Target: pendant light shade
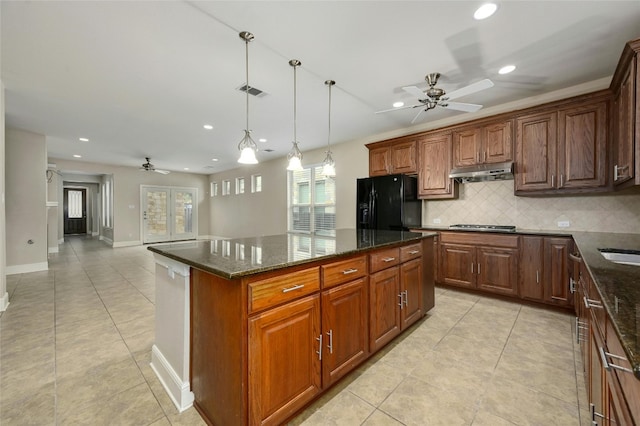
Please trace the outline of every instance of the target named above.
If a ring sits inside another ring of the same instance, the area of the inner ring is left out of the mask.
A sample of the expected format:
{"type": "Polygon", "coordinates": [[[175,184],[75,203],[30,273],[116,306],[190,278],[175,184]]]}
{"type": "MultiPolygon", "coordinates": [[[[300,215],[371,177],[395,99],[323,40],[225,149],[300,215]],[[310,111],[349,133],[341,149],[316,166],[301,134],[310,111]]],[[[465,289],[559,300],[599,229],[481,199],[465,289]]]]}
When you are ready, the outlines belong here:
{"type": "Polygon", "coordinates": [[[245,41],[246,73],[246,127],[244,136],[238,145],[238,149],[240,152],[240,158],[238,159],[238,163],[245,164],[257,164],[258,162],[257,157],[256,159],[257,146],[250,135],[251,131],[249,129],[249,88],[250,90],[249,80],[248,43],[254,39],[253,33],[244,31],[239,33],[240,38],[245,41]]]}
{"type": "Polygon", "coordinates": [[[303,170],[302,161],[303,156],[301,152],[298,147],[297,135],[296,131],[297,105],[296,86],[297,88],[296,71],[297,67],[301,65],[300,61],[295,59],[289,60],[289,65],[293,67],[294,75],[294,87],[293,108],[294,112],[293,119],[293,128],[294,132],[293,137],[293,145],[291,150],[287,156],[288,162],[287,170],[294,171],[299,171],[303,170]]]}
{"type": "Polygon", "coordinates": [[[326,156],[323,162],[322,174],[328,177],[334,177],[336,174],[335,166],[335,162],[332,157],[332,153],[330,149],[331,120],[331,89],[334,84],[335,86],[335,81],[331,80],[328,80],[324,83],[329,87],[328,114],[328,132],[327,147],[326,156]]]}

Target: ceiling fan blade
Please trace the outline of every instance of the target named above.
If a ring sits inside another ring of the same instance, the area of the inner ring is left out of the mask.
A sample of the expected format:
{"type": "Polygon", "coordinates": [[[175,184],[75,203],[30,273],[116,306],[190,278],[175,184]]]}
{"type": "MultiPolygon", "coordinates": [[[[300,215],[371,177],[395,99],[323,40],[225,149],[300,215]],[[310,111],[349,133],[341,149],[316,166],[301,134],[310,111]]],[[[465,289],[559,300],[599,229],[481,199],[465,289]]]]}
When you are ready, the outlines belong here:
{"type": "Polygon", "coordinates": [[[415,123],[421,114],[424,110],[425,109],[420,109],[416,116],[415,116],[411,122],[411,124],[415,123]]]}
{"type": "Polygon", "coordinates": [[[415,86],[407,86],[401,88],[419,99],[427,99],[428,97],[422,90],[415,86]]]}
{"type": "Polygon", "coordinates": [[[422,104],[415,104],[417,105],[412,105],[395,108],[384,110],[379,111],[375,111],[375,114],[384,113],[394,111],[407,109],[414,108],[422,106],[425,106],[422,104]]]}
{"type": "Polygon", "coordinates": [[[166,175],[170,173],[170,171],[165,170],[153,169],[153,171],[154,171],[161,174],[166,175]]]}
{"type": "Polygon", "coordinates": [[[494,83],[488,79],[482,80],[454,91],[446,94],[445,96],[448,100],[452,100],[461,97],[483,90],[493,87],[494,83]]]}
{"type": "Polygon", "coordinates": [[[445,104],[439,105],[447,109],[462,111],[467,112],[473,112],[477,111],[483,107],[483,105],[466,103],[454,102],[448,102],[448,100],[445,104]]]}

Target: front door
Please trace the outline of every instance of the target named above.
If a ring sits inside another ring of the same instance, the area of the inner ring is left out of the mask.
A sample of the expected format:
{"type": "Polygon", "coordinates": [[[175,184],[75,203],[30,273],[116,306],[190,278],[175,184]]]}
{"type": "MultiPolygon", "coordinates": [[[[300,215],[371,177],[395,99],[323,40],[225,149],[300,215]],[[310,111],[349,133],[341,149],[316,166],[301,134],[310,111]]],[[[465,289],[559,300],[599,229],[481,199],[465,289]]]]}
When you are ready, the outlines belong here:
{"type": "Polygon", "coordinates": [[[64,188],[64,234],[82,234],[86,233],[86,189],[78,189],[64,188]]]}
{"type": "Polygon", "coordinates": [[[143,186],[141,192],[143,243],[149,243],[193,239],[197,236],[196,227],[197,219],[196,188],[176,188],[143,186]]]}

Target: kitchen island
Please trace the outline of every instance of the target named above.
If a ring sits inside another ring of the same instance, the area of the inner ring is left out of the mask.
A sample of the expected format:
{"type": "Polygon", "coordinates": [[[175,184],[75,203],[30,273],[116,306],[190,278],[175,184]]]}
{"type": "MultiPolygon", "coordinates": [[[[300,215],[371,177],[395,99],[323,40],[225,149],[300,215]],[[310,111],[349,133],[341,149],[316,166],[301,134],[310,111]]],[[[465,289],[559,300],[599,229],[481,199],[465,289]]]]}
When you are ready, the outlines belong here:
{"type": "Polygon", "coordinates": [[[149,247],[156,259],[156,339],[152,352],[152,367],[179,409],[184,410],[192,403],[208,423],[217,425],[282,424],[419,319],[434,306],[433,262],[435,233],[344,229],[332,237],[291,234],[261,237],[188,242],[149,247]]]}

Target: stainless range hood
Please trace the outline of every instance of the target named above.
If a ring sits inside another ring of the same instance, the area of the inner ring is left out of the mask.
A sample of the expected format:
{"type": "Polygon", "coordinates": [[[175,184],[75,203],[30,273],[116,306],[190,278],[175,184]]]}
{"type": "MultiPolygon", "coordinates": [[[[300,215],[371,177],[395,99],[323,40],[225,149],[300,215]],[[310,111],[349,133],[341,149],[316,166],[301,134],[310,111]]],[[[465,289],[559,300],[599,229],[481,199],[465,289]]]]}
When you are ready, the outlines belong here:
{"type": "Polygon", "coordinates": [[[449,178],[452,178],[461,183],[481,182],[485,181],[506,180],[510,180],[514,179],[513,172],[513,162],[504,162],[506,163],[485,164],[463,167],[454,169],[449,173],[449,178]]]}

